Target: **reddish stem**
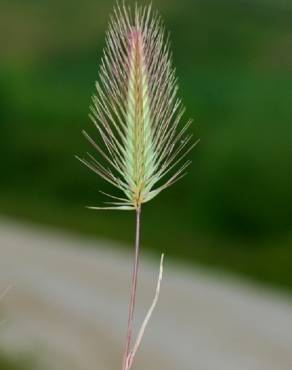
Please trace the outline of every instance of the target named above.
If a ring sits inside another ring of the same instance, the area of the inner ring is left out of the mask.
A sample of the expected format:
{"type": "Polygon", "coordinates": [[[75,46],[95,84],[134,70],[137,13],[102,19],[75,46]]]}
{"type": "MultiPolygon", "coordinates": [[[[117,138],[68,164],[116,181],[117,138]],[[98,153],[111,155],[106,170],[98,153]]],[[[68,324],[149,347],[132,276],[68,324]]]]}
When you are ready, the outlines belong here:
{"type": "Polygon", "coordinates": [[[129,356],[132,337],[133,324],[134,312],[136,297],[137,282],[138,272],[139,260],[140,238],[140,227],[141,209],[140,205],[136,210],[136,227],[135,244],[135,248],[133,266],[131,285],[130,299],[129,308],[128,320],[126,340],[124,353],[122,370],[128,370],[128,356],[129,356]]]}

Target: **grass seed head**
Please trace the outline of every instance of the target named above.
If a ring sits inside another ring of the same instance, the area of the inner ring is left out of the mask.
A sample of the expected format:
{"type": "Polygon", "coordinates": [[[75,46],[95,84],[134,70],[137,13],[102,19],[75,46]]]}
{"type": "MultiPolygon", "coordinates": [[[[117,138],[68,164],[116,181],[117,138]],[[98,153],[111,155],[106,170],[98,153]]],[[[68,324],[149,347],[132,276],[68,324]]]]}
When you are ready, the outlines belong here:
{"type": "Polygon", "coordinates": [[[99,144],[84,131],[85,136],[97,151],[100,157],[96,159],[90,154],[85,158],[79,159],[88,167],[114,186],[121,190],[124,196],[118,197],[109,196],[113,199],[109,207],[90,207],[97,209],[137,209],[141,204],[149,201],[181,177],[190,163],[183,160],[192,147],[191,136],[187,132],[190,122],[180,125],[185,110],[177,96],[178,89],[170,51],[169,38],[165,36],[164,27],[158,14],[152,11],[151,7],[136,7],[132,10],[124,5],[117,5],[111,18],[106,38],[106,45],[101,63],[98,80],[96,84],[96,93],[93,97],[90,116],[97,129],[103,144],[99,144]]]}

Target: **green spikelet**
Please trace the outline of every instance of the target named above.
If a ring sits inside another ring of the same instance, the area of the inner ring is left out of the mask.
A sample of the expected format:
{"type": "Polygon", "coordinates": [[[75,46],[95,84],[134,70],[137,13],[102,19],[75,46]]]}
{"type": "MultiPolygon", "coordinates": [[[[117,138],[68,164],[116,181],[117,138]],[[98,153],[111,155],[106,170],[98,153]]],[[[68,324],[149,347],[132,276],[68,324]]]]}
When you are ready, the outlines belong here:
{"type": "MultiPolygon", "coordinates": [[[[186,134],[190,121],[181,127],[180,123],[184,112],[181,102],[177,97],[177,83],[172,65],[169,47],[169,40],[165,38],[163,26],[159,16],[151,11],[151,7],[136,7],[134,12],[124,6],[117,6],[111,19],[106,41],[106,46],[100,69],[99,80],[96,84],[96,94],[93,98],[93,104],[91,108],[91,117],[105,146],[101,147],[84,131],[85,136],[99,153],[106,165],[89,154],[87,159],[79,159],[87,166],[107,181],[122,191],[125,197],[115,197],[108,195],[116,201],[110,202],[111,206],[102,209],[136,209],[146,202],[150,200],[182,176],[190,161],[181,164],[182,160],[193,146],[190,142],[191,136],[186,134]]],[[[102,207],[90,207],[98,210],[102,207]]]]}
{"type": "Polygon", "coordinates": [[[133,203],[137,206],[147,199],[147,184],[154,173],[154,153],[150,113],[147,74],[143,52],[143,42],[141,30],[134,28],[130,37],[130,53],[129,57],[130,65],[129,71],[128,104],[127,131],[125,145],[127,182],[131,191],[129,195],[133,199],[133,203]]]}

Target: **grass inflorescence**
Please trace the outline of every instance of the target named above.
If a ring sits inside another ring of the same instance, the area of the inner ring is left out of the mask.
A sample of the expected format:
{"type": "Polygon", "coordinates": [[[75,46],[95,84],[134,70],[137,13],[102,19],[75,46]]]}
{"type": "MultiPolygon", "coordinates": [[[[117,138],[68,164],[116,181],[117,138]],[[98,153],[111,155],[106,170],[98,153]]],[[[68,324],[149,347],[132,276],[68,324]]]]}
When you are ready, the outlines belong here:
{"type": "Polygon", "coordinates": [[[192,147],[191,140],[191,134],[186,134],[191,121],[181,125],[184,108],[180,100],[177,96],[178,88],[171,57],[169,37],[166,37],[162,22],[158,14],[153,11],[151,7],[136,7],[134,12],[125,6],[117,6],[111,19],[106,39],[106,46],[100,68],[99,79],[96,83],[96,93],[93,97],[90,116],[95,125],[104,144],[102,147],[90,136],[84,130],[84,134],[106,163],[89,154],[80,160],[104,179],[122,191],[123,196],[115,198],[107,208],[129,210],[138,208],[141,204],[149,201],[182,176],[190,161],[183,162],[184,157],[192,147]]]}

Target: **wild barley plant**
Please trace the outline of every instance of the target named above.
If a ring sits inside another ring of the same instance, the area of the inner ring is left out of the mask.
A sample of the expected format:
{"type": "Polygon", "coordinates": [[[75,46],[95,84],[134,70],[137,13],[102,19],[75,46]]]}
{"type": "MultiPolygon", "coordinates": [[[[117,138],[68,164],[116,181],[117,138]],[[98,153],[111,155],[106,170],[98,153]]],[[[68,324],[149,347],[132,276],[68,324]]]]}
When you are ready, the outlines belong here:
{"type": "Polygon", "coordinates": [[[90,116],[99,134],[99,143],[83,131],[85,136],[99,154],[98,160],[87,152],[87,158],[79,158],[85,165],[112,185],[120,190],[121,196],[105,194],[111,198],[106,207],[88,207],[94,209],[134,210],[136,214],[136,234],[127,331],[122,370],[130,370],[146,326],[158,298],[162,273],[163,254],[161,260],[159,277],[154,300],[138,334],[137,339],[132,348],[132,333],[138,270],[140,239],[140,223],[142,204],[151,200],[183,176],[191,161],[182,161],[192,147],[191,136],[187,132],[191,121],[181,125],[184,109],[177,95],[178,89],[170,51],[169,37],[165,37],[165,30],[159,15],[149,7],[136,7],[132,10],[124,5],[117,5],[110,20],[109,29],[106,36],[106,45],[100,67],[99,78],[96,84],[96,93],[93,97],[90,116]]]}

